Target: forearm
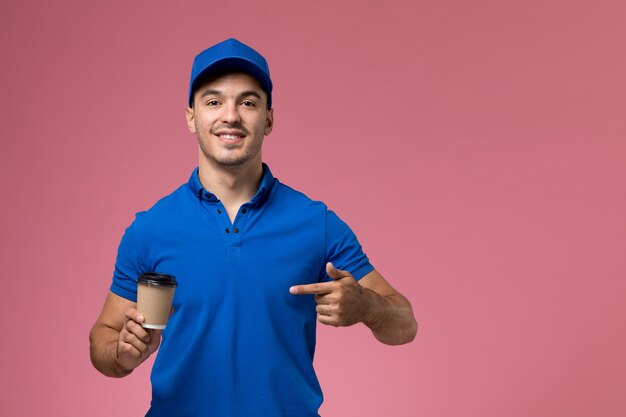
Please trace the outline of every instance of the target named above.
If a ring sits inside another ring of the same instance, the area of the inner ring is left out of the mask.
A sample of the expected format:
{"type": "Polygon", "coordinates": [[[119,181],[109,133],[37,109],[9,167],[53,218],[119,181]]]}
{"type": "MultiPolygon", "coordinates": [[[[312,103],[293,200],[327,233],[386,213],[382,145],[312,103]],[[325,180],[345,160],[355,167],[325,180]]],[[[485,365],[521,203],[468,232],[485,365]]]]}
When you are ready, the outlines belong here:
{"type": "Polygon", "coordinates": [[[367,307],[363,323],[369,327],[376,339],[385,344],[392,345],[398,345],[408,343],[415,339],[417,328],[417,323],[414,317],[410,302],[403,296],[398,293],[385,296],[368,289],[364,289],[367,293],[367,307]]]}
{"type": "Polygon", "coordinates": [[[100,323],[93,326],[90,335],[90,354],[92,363],[97,370],[107,376],[120,378],[126,376],[132,372],[132,370],[127,370],[122,367],[118,360],[117,349],[120,332],[106,325],[100,323]]]}

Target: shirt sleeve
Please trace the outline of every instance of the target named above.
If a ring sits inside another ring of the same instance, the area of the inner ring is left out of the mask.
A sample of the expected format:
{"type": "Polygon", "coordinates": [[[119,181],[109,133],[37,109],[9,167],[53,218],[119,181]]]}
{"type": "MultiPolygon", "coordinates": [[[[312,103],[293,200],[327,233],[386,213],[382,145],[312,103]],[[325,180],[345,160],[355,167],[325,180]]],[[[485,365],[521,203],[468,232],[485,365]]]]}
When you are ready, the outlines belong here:
{"type": "Polygon", "coordinates": [[[332,279],[326,274],[325,266],[327,262],[332,262],[336,268],[350,272],[357,281],[374,269],[358,241],[356,236],[347,224],[340,219],[333,211],[327,210],[326,217],[325,261],[320,272],[321,280],[328,281],[332,279]]]}
{"type": "Polygon", "coordinates": [[[137,217],[134,222],[126,229],[119,246],[110,291],[118,295],[131,301],[136,301],[137,297],[137,279],[140,274],[144,272],[142,251],[137,231],[137,217]]]}

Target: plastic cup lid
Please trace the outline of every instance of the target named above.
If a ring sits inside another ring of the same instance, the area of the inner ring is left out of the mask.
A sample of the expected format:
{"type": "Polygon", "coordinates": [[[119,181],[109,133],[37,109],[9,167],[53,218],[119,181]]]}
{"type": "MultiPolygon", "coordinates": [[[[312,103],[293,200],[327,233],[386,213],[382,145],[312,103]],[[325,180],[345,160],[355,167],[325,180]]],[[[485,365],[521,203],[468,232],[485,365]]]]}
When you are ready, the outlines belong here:
{"type": "Polygon", "coordinates": [[[176,281],[175,276],[171,275],[158,273],[154,272],[147,272],[149,273],[144,273],[137,279],[138,283],[147,284],[147,285],[164,286],[175,287],[178,285],[176,281]]]}

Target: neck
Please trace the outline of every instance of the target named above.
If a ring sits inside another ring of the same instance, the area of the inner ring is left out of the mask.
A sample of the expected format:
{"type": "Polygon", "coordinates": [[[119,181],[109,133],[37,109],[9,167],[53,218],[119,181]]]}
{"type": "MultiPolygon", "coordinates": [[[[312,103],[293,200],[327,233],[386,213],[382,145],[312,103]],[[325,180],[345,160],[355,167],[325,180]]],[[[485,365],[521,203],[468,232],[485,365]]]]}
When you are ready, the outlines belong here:
{"type": "Polygon", "coordinates": [[[201,157],[199,163],[199,178],[204,188],[217,196],[222,202],[232,220],[238,211],[240,206],[249,201],[257,192],[263,173],[261,159],[256,160],[236,166],[223,166],[201,157]]]}

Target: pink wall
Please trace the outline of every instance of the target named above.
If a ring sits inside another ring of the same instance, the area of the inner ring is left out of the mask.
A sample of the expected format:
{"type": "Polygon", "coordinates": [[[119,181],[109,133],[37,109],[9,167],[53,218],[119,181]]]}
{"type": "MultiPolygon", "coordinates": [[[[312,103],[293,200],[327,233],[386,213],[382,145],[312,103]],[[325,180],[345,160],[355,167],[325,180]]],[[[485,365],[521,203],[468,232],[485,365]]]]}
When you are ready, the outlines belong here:
{"type": "Polygon", "coordinates": [[[195,138],[186,131],[183,111],[192,56],[208,45],[234,35],[262,51],[269,59],[275,84],[276,129],[266,143],[265,158],[279,179],[330,205],[352,225],[377,268],[411,300],[421,328],[414,344],[393,348],[378,344],[364,327],[319,329],[317,366],[326,397],[323,416],[601,417],[626,415],[626,191],[626,26],[624,1],[501,0],[416,2],[314,1],[229,2],[85,1],[3,2],[0,8],[1,84],[1,185],[4,197],[0,217],[3,263],[0,416],[140,416],[147,410],[149,365],[124,380],[107,379],[91,368],[87,336],[108,289],[119,238],[135,214],[186,180],[196,162],[195,138]]]}

